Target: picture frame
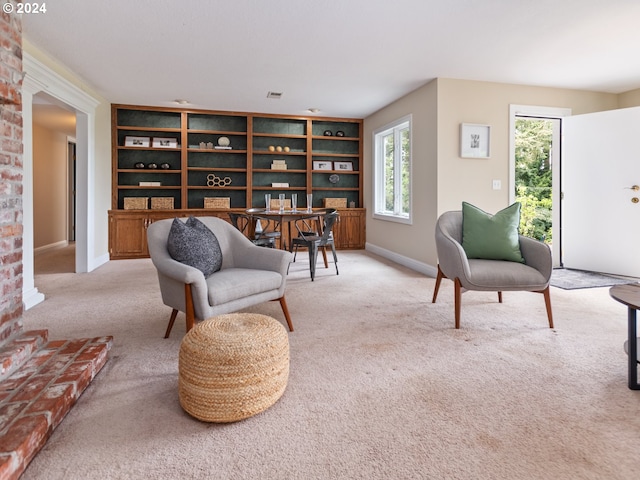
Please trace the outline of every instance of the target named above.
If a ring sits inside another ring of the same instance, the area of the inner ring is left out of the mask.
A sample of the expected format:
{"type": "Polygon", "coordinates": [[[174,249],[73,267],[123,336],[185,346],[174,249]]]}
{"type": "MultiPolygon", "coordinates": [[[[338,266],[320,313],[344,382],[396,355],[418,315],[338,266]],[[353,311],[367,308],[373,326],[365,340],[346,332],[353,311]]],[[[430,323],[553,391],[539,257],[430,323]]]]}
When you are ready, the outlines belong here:
{"type": "Polygon", "coordinates": [[[323,161],[313,161],[313,170],[332,170],[332,163],[331,161],[327,161],[321,160],[323,161]]]}
{"type": "Polygon", "coordinates": [[[132,136],[125,136],[125,147],[132,147],[145,148],[150,146],[150,137],[132,136]]]}
{"type": "Polygon", "coordinates": [[[177,140],[178,139],[174,138],[154,137],[152,146],[155,148],[177,148],[177,140]]]}
{"type": "Polygon", "coordinates": [[[342,161],[335,161],[334,163],[333,161],[333,166],[334,170],[345,171],[353,171],[353,163],[348,161],[340,162],[342,161]]]}
{"type": "Polygon", "coordinates": [[[465,158],[490,158],[490,125],[461,123],[460,128],[460,157],[465,158]]]}

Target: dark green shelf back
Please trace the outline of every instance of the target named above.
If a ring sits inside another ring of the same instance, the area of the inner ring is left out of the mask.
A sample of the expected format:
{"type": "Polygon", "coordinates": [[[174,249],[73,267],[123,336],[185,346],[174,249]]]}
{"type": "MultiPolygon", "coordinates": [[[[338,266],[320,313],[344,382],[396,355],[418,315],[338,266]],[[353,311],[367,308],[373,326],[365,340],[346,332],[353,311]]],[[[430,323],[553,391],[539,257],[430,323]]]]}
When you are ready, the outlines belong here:
{"type": "Polygon", "coordinates": [[[343,140],[321,139],[314,139],[312,142],[312,151],[314,155],[319,155],[331,153],[336,154],[341,154],[358,155],[359,151],[359,142],[356,140],[343,140]]]}
{"type": "Polygon", "coordinates": [[[271,183],[289,183],[289,187],[306,188],[306,173],[286,173],[281,172],[277,173],[267,172],[253,172],[253,186],[254,190],[261,187],[271,187],[271,183]]]}
{"type": "Polygon", "coordinates": [[[199,152],[193,151],[188,153],[188,166],[191,167],[220,168],[241,168],[245,169],[247,167],[246,154],[242,153],[235,154],[229,153],[207,152],[208,151],[199,152]]]}
{"type": "Polygon", "coordinates": [[[227,132],[247,132],[247,121],[246,117],[242,116],[212,115],[208,114],[188,114],[188,130],[207,130],[227,132]]]}
{"type": "Polygon", "coordinates": [[[204,208],[204,199],[207,197],[228,197],[230,200],[230,208],[245,208],[246,200],[246,195],[245,191],[231,190],[215,189],[207,190],[190,190],[188,193],[188,204],[187,208],[204,208]]]}
{"type": "Polygon", "coordinates": [[[336,183],[332,183],[328,180],[331,174],[319,173],[314,173],[312,177],[312,184],[313,188],[358,188],[359,184],[359,180],[358,175],[346,174],[338,174],[340,180],[336,183]]]}
{"type": "Polygon", "coordinates": [[[264,133],[278,135],[306,135],[306,120],[285,119],[279,118],[271,118],[253,117],[253,133],[264,133]]]}
{"type": "MultiPolygon", "coordinates": [[[[140,162],[145,164],[156,163],[159,168],[162,163],[168,163],[171,169],[181,169],[181,152],[173,150],[168,151],[156,150],[150,150],[120,149],[118,155],[118,169],[131,169],[135,168],[135,164],[140,162]]],[[[147,169],[140,171],[151,171],[147,169]]]]}
{"type": "Polygon", "coordinates": [[[172,197],[174,200],[174,209],[178,209],[182,208],[180,201],[180,190],[162,190],[150,188],[148,189],[126,190],[118,190],[118,209],[124,209],[124,197],[149,197],[148,208],[150,208],[151,200],[150,202],[151,197],[172,197]]]}
{"type": "Polygon", "coordinates": [[[284,160],[289,170],[293,169],[304,170],[306,169],[306,156],[302,155],[298,156],[294,155],[267,155],[253,154],[253,168],[266,169],[270,169],[271,165],[274,160],[284,160]]]}
{"type": "MultiPolygon", "coordinates": [[[[216,171],[215,169],[211,169],[211,171],[189,171],[188,176],[188,187],[208,187],[208,175],[212,174],[221,179],[228,177],[231,179],[231,183],[226,186],[233,187],[247,187],[247,182],[246,173],[242,172],[238,172],[216,171]]],[[[220,188],[215,186],[211,188],[220,188]]]]}
{"type": "Polygon", "coordinates": [[[338,131],[344,132],[344,138],[359,138],[359,124],[350,122],[342,122],[324,121],[320,120],[316,121],[312,121],[312,135],[317,136],[323,136],[325,131],[330,131],[334,137],[338,131]]]}
{"type": "Polygon", "coordinates": [[[245,135],[229,135],[215,134],[193,133],[188,133],[188,144],[190,148],[198,148],[200,143],[203,142],[207,143],[209,142],[213,143],[214,147],[218,144],[218,139],[223,136],[229,137],[231,149],[240,150],[246,150],[247,146],[247,139],[245,135]]]}
{"type": "Polygon", "coordinates": [[[179,187],[181,184],[181,175],[179,172],[175,173],[154,173],[150,170],[141,170],[140,173],[134,172],[136,173],[122,172],[118,173],[118,184],[121,186],[139,186],[139,182],[144,181],[142,182],[148,181],[161,182],[161,186],[175,186],[179,187]]]}
{"type": "MultiPolygon", "coordinates": [[[[306,150],[306,139],[302,138],[285,138],[274,136],[270,137],[253,137],[253,149],[259,151],[268,151],[268,147],[271,146],[277,147],[278,146],[284,147],[288,146],[292,153],[304,153],[306,150]]],[[[283,152],[272,152],[277,155],[283,152]]]]}
{"type": "Polygon", "coordinates": [[[117,125],[122,126],[157,128],[181,128],[181,114],[178,112],[168,112],[152,111],[134,110],[118,109],[117,114],[117,125]]]}

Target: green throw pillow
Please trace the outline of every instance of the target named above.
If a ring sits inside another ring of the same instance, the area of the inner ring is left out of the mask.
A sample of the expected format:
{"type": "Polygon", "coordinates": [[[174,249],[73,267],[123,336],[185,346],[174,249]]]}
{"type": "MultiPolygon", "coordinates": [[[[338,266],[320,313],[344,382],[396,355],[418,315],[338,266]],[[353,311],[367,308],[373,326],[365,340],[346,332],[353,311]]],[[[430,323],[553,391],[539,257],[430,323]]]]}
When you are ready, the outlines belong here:
{"type": "Polygon", "coordinates": [[[463,202],[462,206],[463,220],[462,224],[463,230],[462,245],[469,259],[482,259],[505,260],[524,263],[519,244],[520,203],[515,203],[493,215],[487,213],[469,203],[463,202]]]}

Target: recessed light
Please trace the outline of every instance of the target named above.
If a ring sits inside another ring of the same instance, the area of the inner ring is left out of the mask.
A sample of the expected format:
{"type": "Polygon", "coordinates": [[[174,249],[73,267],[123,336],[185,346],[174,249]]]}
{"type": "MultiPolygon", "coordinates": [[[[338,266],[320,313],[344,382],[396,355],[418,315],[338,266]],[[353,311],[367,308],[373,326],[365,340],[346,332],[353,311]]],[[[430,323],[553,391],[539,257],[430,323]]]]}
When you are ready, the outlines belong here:
{"type": "Polygon", "coordinates": [[[275,99],[279,99],[282,97],[283,93],[281,92],[277,92],[269,91],[267,94],[267,98],[275,99]]]}
{"type": "Polygon", "coordinates": [[[176,103],[180,105],[185,105],[191,103],[187,100],[183,99],[177,99],[173,102],[176,103]]]}
{"type": "Polygon", "coordinates": [[[312,113],[319,113],[320,111],[320,109],[318,108],[309,108],[308,111],[312,113]]]}

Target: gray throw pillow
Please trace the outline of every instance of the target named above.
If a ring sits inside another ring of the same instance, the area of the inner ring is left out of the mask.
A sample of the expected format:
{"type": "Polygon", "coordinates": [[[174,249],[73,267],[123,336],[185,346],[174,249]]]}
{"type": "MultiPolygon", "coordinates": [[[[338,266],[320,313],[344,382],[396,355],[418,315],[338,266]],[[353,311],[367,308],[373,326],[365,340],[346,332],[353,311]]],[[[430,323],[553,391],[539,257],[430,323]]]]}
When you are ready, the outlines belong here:
{"type": "Polygon", "coordinates": [[[167,246],[170,256],[177,261],[199,269],[207,277],[221,268],[222,262],[222,252],[218,241],[214,233],[203,223],[195,217],[189,217],[186,223],[175,217],[169,233],[167,246]]]}

